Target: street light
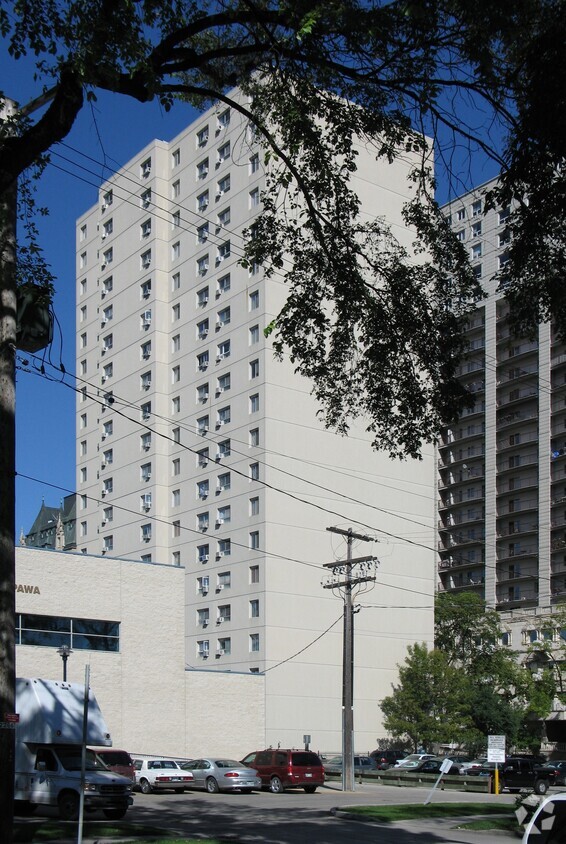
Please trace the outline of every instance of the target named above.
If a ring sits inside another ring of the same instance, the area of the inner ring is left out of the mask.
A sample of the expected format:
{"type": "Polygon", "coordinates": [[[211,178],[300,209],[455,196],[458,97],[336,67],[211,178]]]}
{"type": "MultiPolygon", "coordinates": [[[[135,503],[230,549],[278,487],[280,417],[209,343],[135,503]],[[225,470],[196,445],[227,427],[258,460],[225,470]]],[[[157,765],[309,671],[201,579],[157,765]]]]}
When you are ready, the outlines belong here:
{"type": "Polygon", "coordinates": [[[63,681],[66,682],[67,680],[67,662],[68,658],[72,651],[68,646],[64,645],[57,649],[57,653],[61,656],[63,663],[63,681]]]}

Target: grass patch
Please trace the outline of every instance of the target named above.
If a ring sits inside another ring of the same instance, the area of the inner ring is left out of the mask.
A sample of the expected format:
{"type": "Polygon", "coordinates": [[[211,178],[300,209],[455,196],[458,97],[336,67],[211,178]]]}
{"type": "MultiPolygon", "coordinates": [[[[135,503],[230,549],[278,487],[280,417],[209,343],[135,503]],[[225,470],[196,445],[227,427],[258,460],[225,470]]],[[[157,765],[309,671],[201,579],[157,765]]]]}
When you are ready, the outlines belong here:
{"type": "Polygon", "coordinates": [[[515,818],[507,817],[509,818],[493,817],[495,818],[472,821],[468,823],[459,824],[453,828],[477,831],[494,830],[512,832],[523,831],[515,818]]]}
{"type": "Polygon", "coordinates": [[[442,803],[425,805],[413,804],[407,804],[376,806],[363,806],[341,807],[341,811],[345,811],[353,815],[358,815],[365,819],[371,819],[383,822],[429,818],[453,818],[483,815],[508,815],[514,817],[514,807],[507,804],[481,803],[442,803]]]}
{"type": "MultiPolygon", "coordinates": [[[[83,829],[84,838],[104,838],[120,840],[129,839],[137,839],[144,844],[162,842],[169,844],[173,841],[177,844],[197,844],[194,839],[180,838],[173,832],[169,833],[158,827],[148,826],[141,824],[99,822],[84,822],[83,829]]],[[[15,820],[14,827],[14,844],[47,844],[65,839],[75,840],[77,832],[77,823],[46,819],[21,823],[15,820]]],[[[199,839],[198,844],[222,844],[215,839],[199,839]]]]}

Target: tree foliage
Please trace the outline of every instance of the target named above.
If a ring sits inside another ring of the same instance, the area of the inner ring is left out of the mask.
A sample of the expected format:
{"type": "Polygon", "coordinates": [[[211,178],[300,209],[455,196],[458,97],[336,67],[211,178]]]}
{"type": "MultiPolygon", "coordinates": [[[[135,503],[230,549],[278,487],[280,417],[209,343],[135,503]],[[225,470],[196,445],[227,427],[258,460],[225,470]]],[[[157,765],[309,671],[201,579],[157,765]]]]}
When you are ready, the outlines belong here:
{"type": "MultiPolygon", "coordinates": [[[[284,270],[290,294],[283,311],[272,325],[276,350],[289,352],[298,371],[310,378],[328,424],[345,433],[353,416],[368,418],[375,445],[397,455],[418,455],[422,442],[433,440],[441,422],[453,419],[468,400],[454,377],[462,348],[460,320],[480,295],[463,246],[454,239],[435,202],[430,149],[423,141],[423,130],[438,140],[437,162],[457,189],[465,163],[456,148],[489,154],[506,173],[501,193],[493,202],[532,193],[539,209],[546,190],[552,198],[545,219],[564,219],[558,162],[564,88],[555,79],[564,73],[561,60],[563,4],[557,0],[518,0],[510,7],[481,0],[404,0],[399,2],[344,0],[217,0],[87,0],[80,4],[50,0],[21,0],[16,4],[0,4],[0,34],[14,59],[35,54],[37,81],[47,89],[45,109],[37,120],[21,115],[18,134],[0,137],[0,193],[69,133],[83,104],[101,88],[145,102],[156,98],[168,109],[180,98],[202,108],[217,99],[236,106],[257,129],[270,162],[263,215],[248,248],[248,260],[262,260],[268,275],[284,270]],[[372,147],[377,160],[391,162],[413,154],[412,199],[403,212],[414,232],[417,260],[401,247],[376,208],[373,218],[362,215],[352,180],[356,170],[355,138],[372,147]],[[234,85],[248,93],[249,101],[233,99],[234,85]],[[540,101],[545,103],[545,121],[541,121],[540,101]],[[552,79],[552,98],[545,84],[552,79]]],[[[559,244],[534,231],[530,206],[522,204],[514,225],[534,248],[526,258],[518,245],[512,265],[518,292],[526,261],[534,267],[525,277],[542,303],[535,313],[546,318],[561,302],[561,286],[554,283],[552,303],[536,284],[536,261],[563,246],[562,227],[550,228],[559,244]]]]}
{"type": "Polygon", "coordinates": [[[404,665],[399,667],[399,684],[393,688],[393,693],[381,702],[385,726],[394,736],[405,739],[409,737],[414,747],[422,744],[429,748],[433,742],[457,744],[476,754],[485,750],[488,734],[505,735],[508,747],[538,749],[542,736],[542,721],[551,709],[556,692],[556,680],[545,664],[536,672],[531,671],[529,663],[507,648],[501,646],[502,624],[499,616],[494,610],[486,610],[484,603],[478,595],[470,593],[441,593],[437,598],[435,613],[435,648],[429,651],[424,644],[410,649],[404,665]]]}

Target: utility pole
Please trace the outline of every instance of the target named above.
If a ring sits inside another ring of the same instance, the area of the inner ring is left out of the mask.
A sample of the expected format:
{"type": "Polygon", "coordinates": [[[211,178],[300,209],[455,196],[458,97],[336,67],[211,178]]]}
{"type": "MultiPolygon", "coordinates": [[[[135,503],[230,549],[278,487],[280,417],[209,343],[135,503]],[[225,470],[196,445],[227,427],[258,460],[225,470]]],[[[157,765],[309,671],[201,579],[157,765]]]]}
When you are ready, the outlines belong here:
{"type": "Polygon", "coordinates": [[[357,593],[362,584],[374,582],[377,559],[372,556],[352,558],[352,546],[354,540],[367,541],[374,541],[372,537],[354,533],[352,529],[344,530],[334,527],[330,527],[326,530],[346,537],[347,545],[347,557],[345,562],[339,561],[324,564],[324,567],[332,569],[332,574],[322,583],[323,588],[337,590],[342,595],[344,603],[343,630],[342,719],[342,791],[354,791],[354,771],[353,760],[354,754],[353,733],[354,643],[354,624],[353,589],[358,586],[357,593]]]}

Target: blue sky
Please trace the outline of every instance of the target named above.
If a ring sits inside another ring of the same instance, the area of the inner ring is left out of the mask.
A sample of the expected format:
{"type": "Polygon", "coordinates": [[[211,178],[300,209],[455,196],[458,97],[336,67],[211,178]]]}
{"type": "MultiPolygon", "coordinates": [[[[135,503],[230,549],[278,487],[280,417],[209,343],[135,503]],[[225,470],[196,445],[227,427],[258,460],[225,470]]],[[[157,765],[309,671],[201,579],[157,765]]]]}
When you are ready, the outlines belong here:
{"type": "MultiPolygon", "coordinates": [[[[54,308],[57,320],[53,345],[47,359],[57,367],[61,358],[67,372],[75,372],[75,219],[97,201],[97,185],[111,174],[102,164],[105,159],[114,170],[120,167],[154,138],[170,140],[195,118],[195,110],[180,103],[168,115],[156,104],[139,104],[124,97],[100,93],[98,102],[84,107],[70,135],[52,151],[52,160],[38,185],[37,202],[50,208],[49,216],[38,220],[42,244],[46,258],[56,278],[56,293],[54,308]],[[98,165],[79,155],[76,150],[93,159],[98,165]],[[100,174],[98,178],[86,169],[100,174]]],[[[42,502],[57,506],[64,495],[75,487],[75,393],[67,387],[44,378],[32,364],[31,356],[20,353],[18,357],[30,360],[29,371],[20,368],[17,372],[16,403],[17,436],[16,447],[16,537],[30,529],[42,502]]],[[[6,94],[23,104],[40,92],[28,85],[23,74],[11,71],[5,86],[6,94]]],[[[46,373],[56,375],[55,369],[46,365],[46,373]]],[[[4,56],[4,71],[9,64],[4,56]]]]}
{"type": "MultiPolygon", "coordinates": [[[[61,359],[67,372],[75,372],[75,219],[97,201],[97,186],[154,138],[169,140],[181,131],[194,119],[196,112],[190,106],[179,103],[167,114],[156,103],[140,104],[127,98],[100,92],[96,103],[85,105],[68,137],[52,150],[51,162],[38,185],[37,203],[50,209],[49,217],[38,219],[41,245],[57,281],[54,306],[57,322],[54,341],[48,360],[57,366],[61,359]]],[[[17,440],[16,449],[16,535],[29,531],[42,502],[56,506],[75,485],[75,393],[64,385],[45,379],[34,365],[18,369],[16,397],[17,440]]],[[[0,47],[1,89],[22,105],[41,93],[32,79],[31,61],[14,63],[3,50],[3,42],[0,47]]],[[[467,187],[483,182],[495,175],[494,167],[476,159],[473,172],[465,168],[467,187]]],[[[440,184],[441,201],[446,200],[446,184],[440,184]]],[[[46,366],[47,373],[57,375],[52,367],[46,366]]]]}

